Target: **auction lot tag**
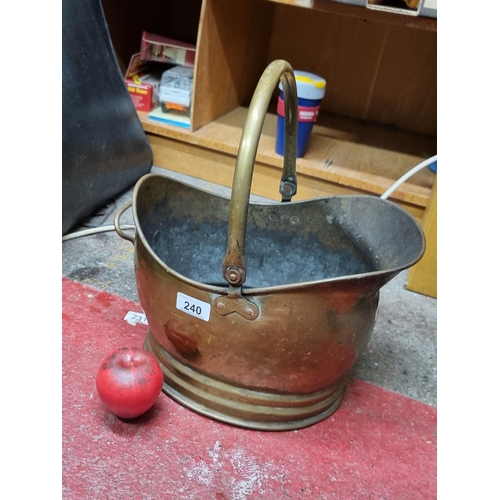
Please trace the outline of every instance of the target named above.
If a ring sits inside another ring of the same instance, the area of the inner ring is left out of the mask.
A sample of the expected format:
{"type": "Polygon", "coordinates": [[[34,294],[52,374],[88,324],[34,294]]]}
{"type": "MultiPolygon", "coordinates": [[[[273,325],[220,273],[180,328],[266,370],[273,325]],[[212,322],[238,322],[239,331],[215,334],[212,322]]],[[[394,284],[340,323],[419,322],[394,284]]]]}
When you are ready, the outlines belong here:
{"type": "Polygon", "coordinates": [[[180,292],[178,292],[177,295],[176,308],[190,315],[198,318],[208,322],[209,321],[211,306],[210,304],[196,299],[180,292]]]}
{"type": "Polygon", "coordinates": [[[147,319],[145,315],[145,314],[137,312],[130,311],[129,310],[124,318],[125,322],[126,320],[130,325],[134,326],[138,324],[138,323],[146,325],[148,325],[147,319]]]}

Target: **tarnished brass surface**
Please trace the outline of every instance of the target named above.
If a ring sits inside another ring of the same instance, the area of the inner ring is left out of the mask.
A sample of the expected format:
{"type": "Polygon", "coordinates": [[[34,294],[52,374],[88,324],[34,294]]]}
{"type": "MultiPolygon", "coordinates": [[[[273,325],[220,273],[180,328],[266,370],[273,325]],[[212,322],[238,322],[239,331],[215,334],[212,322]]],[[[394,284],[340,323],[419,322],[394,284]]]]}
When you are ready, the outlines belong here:
{"type": "MultiPolygon", "coordinates": [[[[256,148],[253,144],[250,161],[246,162],[243,187],[233,188],[231,200],[159,175],[147,174],[135,186],[133,204],[135,225],[135,270],[139,298],[148,320],[149,330],[145,345],[160,362],[165,376],[164,391],[177,401],[202,414],[232,424],[255,429],[280,430],[304,427],[327,417],[340,405],[350,370],[367,345],[375,323],[380,288],[402,270],[416,263],[422,256],[425,245],[423,232],[413,217],[390,201],[368,196],[338,196],[298,202],[260,204],[248,203],[249,186],[256,148]],[[226,283],[221,274],[221,267],[233,242],[242,258],[233,270],[243,270],[244,286],[226,283]],[[236,228],[234,241],[227,235],[236,228]],[[244,198],[235,205],[236,194],[244,198]]],[[[240,162],[236,165],[235,180],[240,177],[240,162]]],[[[283,63],[280,68],[288,75],[289,66],[283,63]]],[[[276,74],[267,85],[277,85],[276,74]]]]}
{"type": "Polygon", "coordinates": [[[289,201],[296,192],[296,163],[298,100],[295,80],[292,67],[286,61],[278,60],[268,66],[259,81],[250,104],[239,147],[233,179],[227,250],[222,267],[222,273],[228,284],[235,286],[242,286],[246,279],[245,248],[247,212],[251,188],[251,183],[258,144],[264,121],[271,97],[281,78],[283,86],[285,105],[285,144],[283,173],[280,185],[280,191],[284,201],[289,201]]]}
{"type": "Polygon", "coordinates": [[[231,424],[262,430],[289,430],[308,426],[325,418],[334,412],[341,403],[345,390],[345,383],[343,379],[326,389],[308,394],[289,395],[284,393],[277,394],[256,390],[246,387],[238,387],[204,375],[191,367],[180,362],[166,351],[156,340],[149,330],[144,346],[157,358],[168,377],[162,389],[175,400],[193,410],[215,419],[231,424]]]}

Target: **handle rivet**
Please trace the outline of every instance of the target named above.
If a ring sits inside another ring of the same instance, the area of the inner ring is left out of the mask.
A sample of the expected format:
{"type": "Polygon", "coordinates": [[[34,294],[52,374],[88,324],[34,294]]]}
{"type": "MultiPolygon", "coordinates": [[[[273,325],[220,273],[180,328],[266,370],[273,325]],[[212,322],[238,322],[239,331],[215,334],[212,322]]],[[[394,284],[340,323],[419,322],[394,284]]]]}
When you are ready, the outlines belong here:
{"type": "Polygon", "coordinates": [[[241,278],[240,274],[236,271],[235,270],[231,270],[227,275],[227,280],[231,283],[237,283],[239,282],[241,278]]]}

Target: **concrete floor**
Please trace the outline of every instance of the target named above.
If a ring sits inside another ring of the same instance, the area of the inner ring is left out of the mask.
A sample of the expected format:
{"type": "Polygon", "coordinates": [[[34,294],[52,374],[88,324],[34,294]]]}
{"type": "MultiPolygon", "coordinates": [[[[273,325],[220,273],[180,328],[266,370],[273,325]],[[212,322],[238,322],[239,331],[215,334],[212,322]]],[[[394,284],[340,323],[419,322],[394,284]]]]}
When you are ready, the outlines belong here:
{"type": "MultiPolygon", "coordinates": [[[[354,376],[422,402],[435,406],[437,395],[436,382],[437,300],[405,289],[407,272],[402,272],[381,290],[378,319],[368,347],[355,367],[354,376]]],[[[135,282],[132,244],[122,239],[113,231],[74,239],[63,242],[62,255],[62,275],[68,278],[124,297],[138,302],[135,282]]],[[[84,222],[86,227],[112,224],[116,211],[126,202],[132,198],[132,188],[84,222]]],[[[154,171],[230,197],[230,189],[162,169],[153,167],[154,171]]],[[[133,224],[132,211],[128,210],[122,217],[121,224],[133,224]]],[[[256,200],[264,200],[258,197],[252,197],[256,200]]]]}

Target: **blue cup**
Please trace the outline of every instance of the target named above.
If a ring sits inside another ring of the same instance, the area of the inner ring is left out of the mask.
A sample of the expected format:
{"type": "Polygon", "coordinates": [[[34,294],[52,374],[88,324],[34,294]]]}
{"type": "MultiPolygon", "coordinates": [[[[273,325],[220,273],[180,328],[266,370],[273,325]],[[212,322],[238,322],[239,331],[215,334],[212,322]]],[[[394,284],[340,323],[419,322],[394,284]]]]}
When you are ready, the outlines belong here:
{"type": "MultiPolygon", "coordinates": [[[[299,158],[304,156],[311,133],[320,109],[321,101],[325,94],[326,81],[322,78],[311,73],[300,71],[294,71],[297,86],[298,104],[298,126],[297,149],[296,157],[299,158]]],[[[277,111],[278,115],[276,137],[276,145],[275,149],[276,153],[282,156],[284,155],[284,96],[282,86],[280,82],[279,86],[280,90],[278,101],[277,111]]]]}

